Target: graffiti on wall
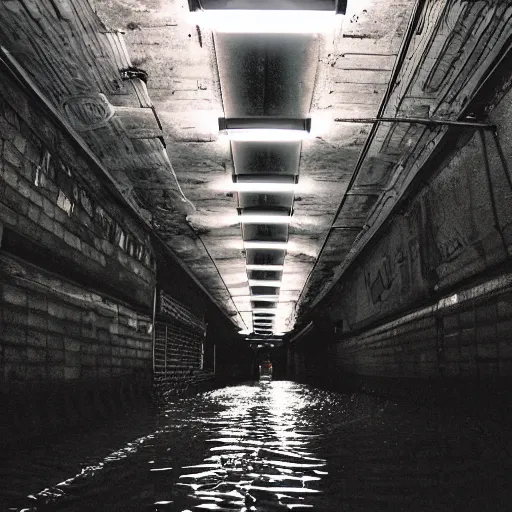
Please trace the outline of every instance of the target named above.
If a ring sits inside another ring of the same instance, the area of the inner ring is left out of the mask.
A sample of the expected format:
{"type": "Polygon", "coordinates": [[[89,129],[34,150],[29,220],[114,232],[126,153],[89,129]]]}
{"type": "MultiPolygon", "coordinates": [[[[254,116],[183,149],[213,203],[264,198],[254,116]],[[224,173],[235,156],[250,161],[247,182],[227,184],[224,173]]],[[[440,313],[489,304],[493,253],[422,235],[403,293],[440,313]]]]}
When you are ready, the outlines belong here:
{"type": "Polygon", "coordinates": [[[39,164],[36,170],[34,185],[44,187],[48,181],[57,186],[59,190],[56,204],[71,217],[78,206],[89,216],[93,224],[105,239],[133,257],[149,266],[154,265],[154,258],[148,245],[141,241],[132,233],[110,216],[76,180],[72,169],[58,158],[53,156],[46,148],[42,153],[39,164]]]}

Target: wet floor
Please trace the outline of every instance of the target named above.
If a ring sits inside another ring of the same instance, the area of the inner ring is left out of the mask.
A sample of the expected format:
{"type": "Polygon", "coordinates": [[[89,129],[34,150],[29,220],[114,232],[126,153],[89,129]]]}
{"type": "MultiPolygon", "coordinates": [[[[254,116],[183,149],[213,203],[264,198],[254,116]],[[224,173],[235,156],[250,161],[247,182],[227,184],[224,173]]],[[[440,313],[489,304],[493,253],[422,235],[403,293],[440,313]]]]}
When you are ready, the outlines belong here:
{"type": "Polygon", "coordinates": [[[92,432],[70,435],[30,448],[19,446],[15,455],[2,456],[0,474],[0,511],[186,511],[191,510],[255,511],[308,510],[321,511],[398,511],[512,510],[512,436],[503,423],[460,413],[452,409],[407,406],[363,395],[343,395],[289,382],[264,382],[230,387],[175,401],[155,414],[146,413],[124,418],[92,432]]]}

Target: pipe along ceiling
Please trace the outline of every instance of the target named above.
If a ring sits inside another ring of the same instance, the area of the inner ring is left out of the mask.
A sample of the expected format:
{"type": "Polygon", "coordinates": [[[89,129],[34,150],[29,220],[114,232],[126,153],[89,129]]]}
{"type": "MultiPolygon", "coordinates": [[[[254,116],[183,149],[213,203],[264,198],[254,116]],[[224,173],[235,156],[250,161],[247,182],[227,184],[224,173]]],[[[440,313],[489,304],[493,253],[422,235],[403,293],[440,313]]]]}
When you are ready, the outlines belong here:
{"type": "Polygon", "coordinates": [[[332,28],[345,11],[346,3],[327,0],[257,0],[189,0],[190,10],[199,13],[199,23],[213,30],[217,63],[225,118],[219,119],[219,132],[229,139],[234,168],[233,178],[233,192],[237,193],[238,215],[246,258],[246,267],[252,315],[252,324],[247,331],[264,336],[276,334],[276,321],[283,312],[281,299],[283,271],[286,267],[286,257],[290,222],[293,212],[295,189],[300,182],[299,167],[302,140],[309,135],[311,129],[310,108],[316,76],[321,32],[332,28]]]}

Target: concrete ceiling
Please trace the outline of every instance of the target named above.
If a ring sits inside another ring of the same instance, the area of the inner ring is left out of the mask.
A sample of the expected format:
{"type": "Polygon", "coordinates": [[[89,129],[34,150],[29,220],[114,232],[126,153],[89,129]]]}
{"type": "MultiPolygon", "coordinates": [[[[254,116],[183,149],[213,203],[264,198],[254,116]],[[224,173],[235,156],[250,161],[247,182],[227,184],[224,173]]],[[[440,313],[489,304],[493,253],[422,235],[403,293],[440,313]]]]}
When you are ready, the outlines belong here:
{"type": "Polygon", "coordinates": [[[251,295],[274,295],[275,288],[250,287],[248,278],[281,280],[277,319],[270,325],[274,331],[289,331],[300,314],[317,303],[375,230],[411,175],[444,135],[445,127],[387,123],[341,123],[334,119],[407,116],[457,119],[463,112],[465,101],[475,90],[488,64],[509,36],[509,2],[381,0],[349,0],[346,15],[322,35],[250,35],[213,32],[189,12],[186,0],[97,0],[92,4],[85,0],[40,1],[8,0],[0,16],[0,41],[62,115],[68,119],[103,164],[111,172],[134,206],[241,329],[253,330],[251,295]],[[312,119],[312,136],[301,142],[276,143],[231,141],[219,136],[218,119],[263,116],[312,119]],[[263,176],[299,177],[295,193],[234,193],[232,175],[243,181],[263,176]],[[294,215],[288,225],[245,225],[241,229],[236,208],[292,211],[294,215]],[[244,249],[242,240],[288,241],[287,251],[244,249]],[[284,264],[283,271],[246,271],[246,264],[284,264]],[[84,127],[83,112],[97,112],[100,105],[108,114],[84,127]]]}

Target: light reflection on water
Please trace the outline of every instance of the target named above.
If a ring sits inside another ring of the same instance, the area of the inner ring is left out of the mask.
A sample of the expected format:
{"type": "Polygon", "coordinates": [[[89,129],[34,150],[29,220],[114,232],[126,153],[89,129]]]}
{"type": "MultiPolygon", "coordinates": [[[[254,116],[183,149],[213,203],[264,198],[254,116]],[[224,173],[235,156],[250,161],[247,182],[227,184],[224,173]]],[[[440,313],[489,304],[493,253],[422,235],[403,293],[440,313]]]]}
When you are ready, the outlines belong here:
{"type": "Polygon", "coordinates": [[[394,403],[363,395],[336,394],[289,382],[257,382],[249,385],[233,386],[187,398],[176,399],[157,413],[145,413],[110,422],[103,428],[47,440],[35,448],[20,447],[14,455],[0,455],[0,512],[46,512],[50,511],[75,512],[179,512],[199,510],[242,512],[267,512],[308,509],[322,512],[391,510],[396,511],[454,511],[510,510],[512,500],[512,441],[509,425],[487,417],[469,415],[453,408],[425,407],[394,403]]]}
{"type": "Polygon", "coordinates": [[[314,507],[306,501],[308,495],[320,492],[321,475],[326,473],[317,470],[326,466],[325,459],[317,457],[307,449],[310,441],[316,435],[311,432],[311,426],[300,414],[310,403],[301,392],[301,387],[289,382],[269,382],[254,386],[227,388],[210,393],[209,399],[224,407],[210,425],[210,432],[214,436],[207,441],[215,445],[208,449],[211,455],[203,460],[209,466],[206,472],[204,463],[184,468],[185,472],[180,476],[178,485],[190,488],[190,495],[199,501],[195,508],[226,511],[250,509],[257,506],[259,510],[285,510],[314,507]]]}

